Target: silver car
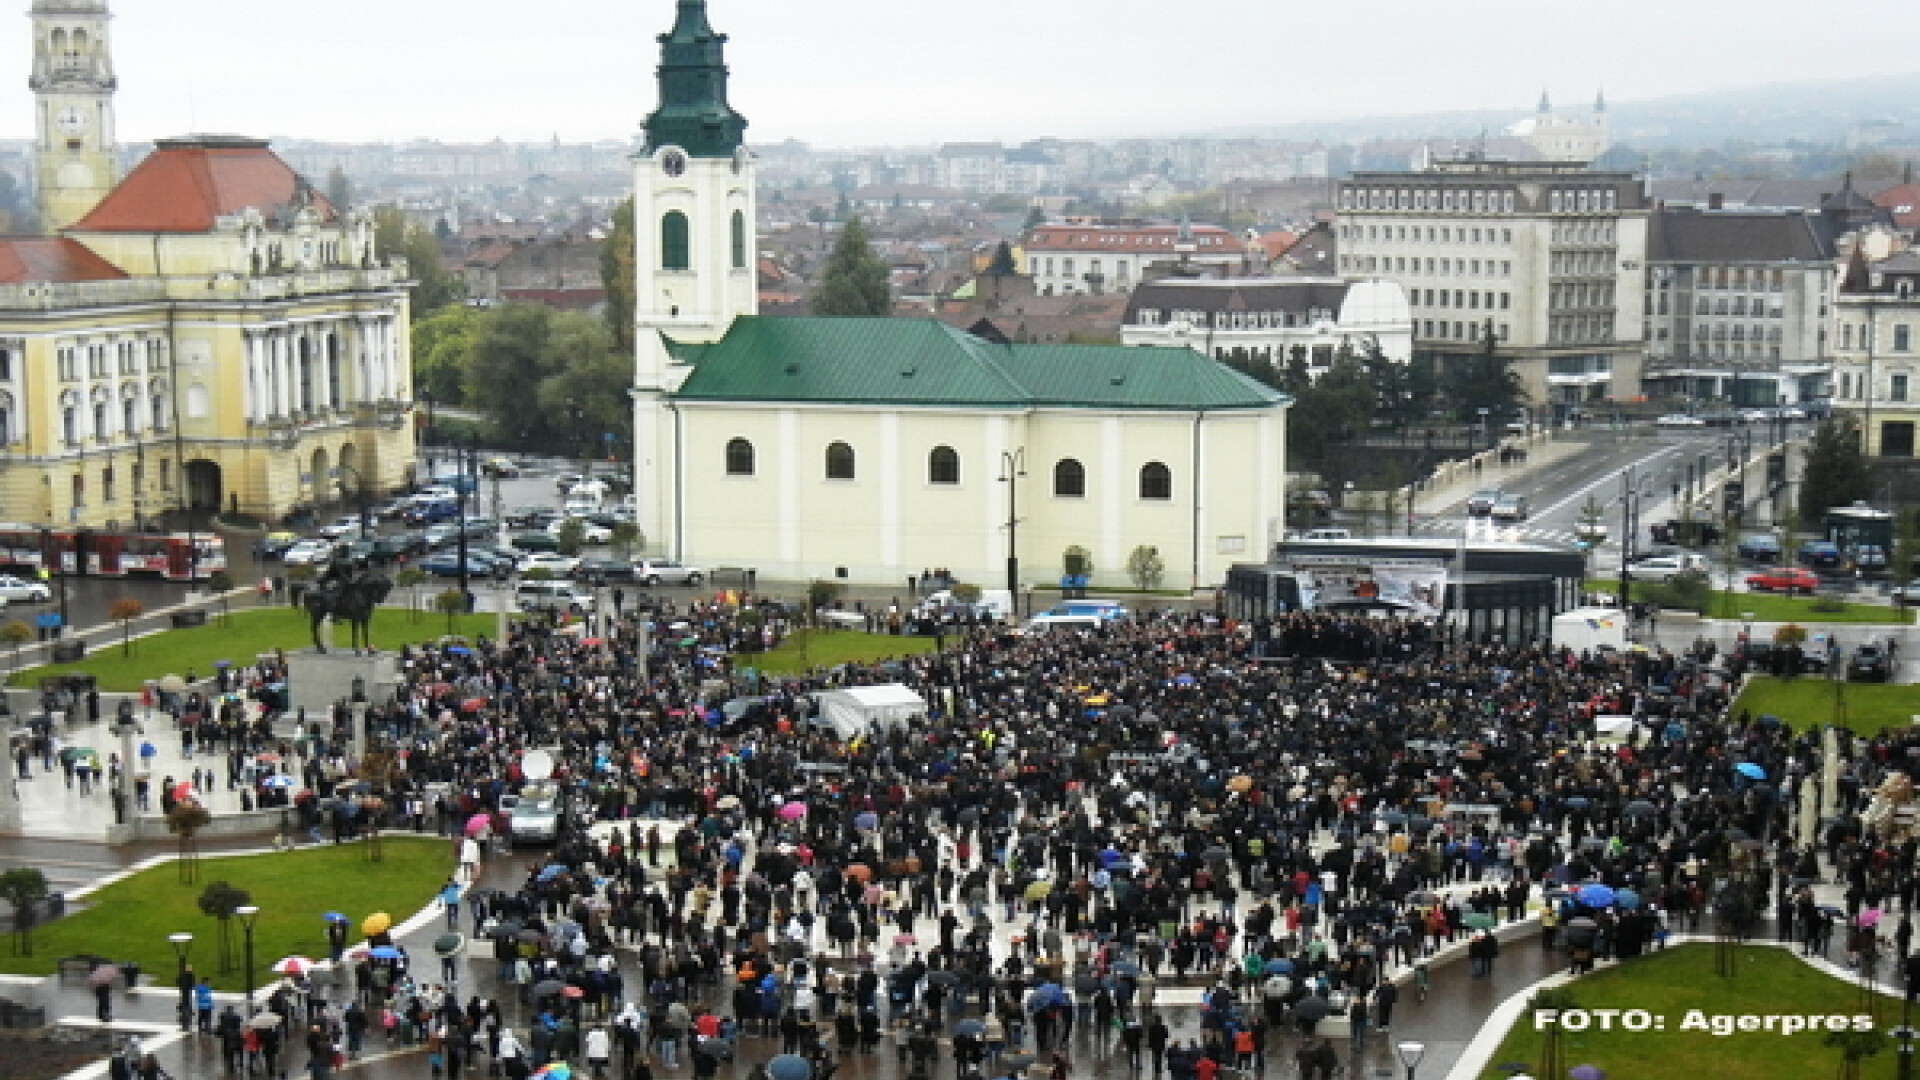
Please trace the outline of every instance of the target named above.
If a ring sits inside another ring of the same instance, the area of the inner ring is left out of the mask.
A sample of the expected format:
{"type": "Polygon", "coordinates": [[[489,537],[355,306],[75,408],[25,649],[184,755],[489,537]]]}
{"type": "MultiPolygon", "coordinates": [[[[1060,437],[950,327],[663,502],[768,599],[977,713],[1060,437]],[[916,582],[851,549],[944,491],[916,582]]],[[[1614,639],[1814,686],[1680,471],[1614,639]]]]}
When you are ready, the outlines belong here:
{"type": "Polygon", "coordinates": [[[683,565],[673,560],[659,559],[647,559],[636,562],[633,574],[634,578],[651,587],[665,584],[699,586],[705,578],[701,570],[683,565]]]}

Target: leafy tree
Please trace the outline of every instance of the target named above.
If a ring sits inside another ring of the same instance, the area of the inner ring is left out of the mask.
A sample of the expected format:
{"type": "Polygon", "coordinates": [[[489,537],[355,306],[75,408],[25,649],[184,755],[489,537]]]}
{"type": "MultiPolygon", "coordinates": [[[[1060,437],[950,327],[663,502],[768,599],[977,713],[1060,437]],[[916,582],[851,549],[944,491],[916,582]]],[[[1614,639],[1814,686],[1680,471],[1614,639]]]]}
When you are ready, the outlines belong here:
{"type": "Polygon", "coordinates": [[[1801,521],[1816,524],[1829,508],[1868,498],[1871,493],[1871,479],[1863,447],[1861,430],[1858,420],[1850,415],[1834,415],[1821,420],[1806,444],[1798,511],[1801,521]]]}
{"type": "Polygon", "coordinates": [[[561,525],[557,535],[558,549],[561,554],[570,557],[577,556],[583,547],[585,539],[585,526],[583,520],[576,518],[567,518],[561,525]]]}
{"type": "Polygon", "coordinates": [[[1493,323],[1490,319],[1482,327],[1482,349],[1475,354],[1457,359],[1449,365],[1442,388],[1461,420],[1477,417],[1480,409],[1487,409],[1490,415],[1502,415],[1511,411],[1522,398],[1522,385],[1506,357],[1500,353],[1493,323]]]}
{"type": "Polygon", "coordinates": [[[1331,442],[1363,434],[1369,426],[1377,403],[1376,391],[1365,369],[1357,359],[1348,355],[1336,359],[1333,365],[1317,379],[1295,394],[1295,405],[1289,412],[1288,439],[1290,451],[1308,459],[1319,458],[1331,442]]]}
{"type": "Polygon", "coordinates": [[[1090,552],[1081,545],[1071,545],[1064,550],[1062,556],[1062,564],[1064,575],[1071,577],[1090,577],[1094,570],[1094,563],[1090,552]]]}
{"type": "Polygon", "coordinates": [[[218,962],[220,973],[226,973],[232,969],[231,922],[238,908],[252,904],[252,897],[248,891],[234,886],[221,879],[207,885],[197,900],[197,906],[202,913],[217,920],[218,931],[217,938],[218,962]]]}
{"type": "Polygon", "coordinates": [[[209,811],[194,800],[182,800],[176,802],[166,811],[165,818],[168,830],[176,835],[179,844],[178,861],[179,880],[183,883],[193,883],[198,878],[198,853],[195,839],[199,831],[212,821],[209,811]]]}
{"type": "Polygon", "coordinates": [[[415,315],[411,335],[414,386],[421,391],[431,393],[435,402],[445,404],[460,404],[465,402],[465,374],[468,358],[485,311],[464,305],[451,305],[424,316],[415,315]]]}
{"type": "Polygon", "coordinates": [[[454,634],[454,616],[465,612],[467,608],[467,597],[457,588],[449,588],[437,594],[435,598],[435,608],[445,615],[447,620],[447,635],[454,634]]]}
{"type": "Polygon", "coordinates": [[[12,666],[17,668],[19,663],[19,651],[22,645],[34,639],[34,631],[22,620],[15,619],[0,625],[0,642],[11,647],[13,656],[12,666]]]}
{"type": "Polygon", "coordinates": [[[131,597],[121,597],[112,602],[109,613],[110,618],[121,623],[123,630],[123,655],[130,655],[131,647],[130,642],[131,622],[145,614],[144,604],[138,599],[131,597]]]}
{"type": "Polygon", "coordinates": [[[1151,545],[1139,545],[1130,553],[1127,568],[1130,577],[1138,588],[1145,590],[1152,590],[1158,587],[1164,575],[1165,564],[1156,547],[1151,545]]]}
{"type": "Polygon", "coordinates": [[[1011,276],[1019,273],[1010,244],[1003,239],[997,246],[985,273],[994,276],[1011,276]]]}
{"type": "Polygon", "coordinates": [[[408,608],[413,619],[417,621],[419,614],[416,591],[418,586],[428,580],[428,574],[416,567],[406,567],[396,572],[393,579],[395,586],[409,590],[408,608]]]}
{"type": "Polygon", "coordinates": [[[610,230],[603,243],[600,254],[600,271],[606,298],[605,315],[616,351],[626,355],[632,351],[636,302],[635,293],[635,247],[636,241],[633,198],[629,197],[614,209],[610,230]]]}
{"type": "Polygon", "coordinates": [[[979,585],[968,583],[956,583],[949,591],[957,602],[970,605],[978,603],[983,592],[979,585]]]}
{"type": "Polygon", "coordinates": [[[234,579],[228,571],[223,569],[214,571],[207,577],[207,591],[218,596],[221,604],[223,619],[230,616],[230,594],[235,587],[234,579]]]}
{"type": "Polygon", "coordinates": [[[843,588],[838,582],[822,579],[815,579],[808,583],[807,596],[809,618],[814,613],[831,606],[842,593],[843,588]]]}
{"type": "Polygon", "coordinates": [[[1047,220],[1045,210],[1040,205],[1034,205],[1029,208],[1023,228],[1030,231],[1044,224],[1047,220]]]}
{"type": "Polygon", "coordinates": [[[461,282],[447,267],[438,240],[432,232],[414,222],[399,207],[381,207],[375,211],[375,247],[380,256],[399,255],[406,258],[410,277],[415,283],[412,292],[412,312],[416,319],[460,299],[464,292],[461,282]]]}
{"type": "Polygon", "coordinates": [[[1823,1044],[1839,1050],[1841,1057],[1840,1077],[1844,1080],[1858,1080],[1861,1074],[1861,1063],[1867,1058],[1877,1055],[1888,1041],[1884,1032],[1877,1030],[1828,1031],[1823,1040],[1823,1044]]]}
{"type": "Polygon", "coordinates": [[[615,523],[611,529],[611,542],[621,558],[631,558],[635,549],[644,546],[645,537],[635,522],[622,520],[615,523]]]}
{"type": "Polygon", "coordinates": [[[35,922],[37,906],[49,893],[48,882],[43,871],[31,867],[10,869],[0,874],[0,898],[4,898],[12,908],[16,955],[32,956],[32,932],[35,922]]]}
{"type": "Polygon", "coordinates": [[[1313,381],[1308,362],[1308,346],[1297,344],[1289,349],[1283,368],[1278,374],[1277,388],[1297,397],[1312,386],[1313,381]]]}
{"type": "Polygon", "coordinates": [[[858,216],[847,219],[831,253],[820,285],[813,298],[813,313],[822,316],[880,317],[892,314],[888,269],[884,262],[873,252],[867,231],[858,216]]]}

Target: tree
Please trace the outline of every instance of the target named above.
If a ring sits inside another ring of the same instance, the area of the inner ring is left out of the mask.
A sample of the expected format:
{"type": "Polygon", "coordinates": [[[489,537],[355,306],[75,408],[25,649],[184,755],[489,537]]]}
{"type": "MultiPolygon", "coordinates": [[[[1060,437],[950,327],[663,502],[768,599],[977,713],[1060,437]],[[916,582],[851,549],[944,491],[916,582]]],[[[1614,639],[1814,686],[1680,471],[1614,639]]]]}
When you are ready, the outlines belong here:
{"type": "Polygon", "coordinates": [[[381,258],[396,254],[407,259],[409,276],[415,283],[412,289],[412,315],[417,319],[461,298],[464,288],[458,278],[446,267],[439,243],[432,232],[409,219],[402,209],[389,206],[375,210],[375,248],[381,258]]]}
{"type": "Polygon", "coordinates": [[[351,206],[353,200],[351,182],[344,169],[336,163],[330,170],[326,182],[326,195],[329,202],[338,210],[343,212],[351,206]]]}
{"type": "Polygon", "coordinates": [[[1482,327],[1482,349],[1475,354],[1458,358],[1449,365],[1442,387],[1460,420],[1469,420],[1478,416],[1481,409],[1486,409],[1489,415],[1505,415],[1515,408],[1521,399],[1523,390],[1519,377],[1511,368],[1509,361],[1500,352],[1493,322],[1489,318],[1482,327]]]}
{"type": "Polygon", "coordinates": [[[567,518],[561,523],[557,536],[558,550],[563,556],[573,557],[579,554],[584,544],[585,536],[585,524],[580,518],[567,518]]]}
{"type": "Polygon", "coordinates": [[[417,587],[429,579],[427,573],[415,567],[405,567],[394,574],[394,584],[398,587],[407,589],[409,594],[409,610],[413,620],[417,621],[419,617],[419,606],[417,602],[417,587]]]}
{"type": "Polygon", "coordinates": [[[198,878],[196,835],[199,830],[211,822],[211,814],[196,801],[190,798],[174,802],[165,815],[168,830],[176,835],[179,845],[178,861],[179,879],[183,884],[191,884],[198,878]]]}
{"type": "Polygon", "coordinates": [[[230,618],[230,594],[235,587],[234,579],[226,569],[212,571],[207,580],[207,590],[218,596],[221,604],[223,621],[230,618]]]}
{"type": "Polygon", "coordinates": [[[1858,420],[1850,415],[1833,415],[1824,419],[1816,426],[1805,448],[1798,510],[1800,519],[1810,525],[1820,521],[1828,509],[1869,498],[1872,487],[1858,420]]]}
{"type": "Polygon", "coordinates": [[[196,902],[202,913],[217,920],[217,957],[220,972],[224,974],[232,970],[231,921],[238,908],[252,904],[251,894],[246,890],[234,887],[223,879],[206,885],[196,902]]]}
{"type": "Polygon", "coordinates": [[[1090,577],[1094,570],[1094,564],[1090,552],[1081,545],[1071,545],[1064,550],[1062,556],[1062,564],[1064,576],[1080,578],[1090,577]]]}
{"type": "Polygon", "coordinates": [[[123,655],[130,655],[131,647],[130,642],[131,622],[144,614],[145,608],[142,602],[132,597],[121,597],[112,602],[109,613],[111,618],[121,623],[123,630],[123,655]]]}
{"type": "Polygon", "coordinates": [[[994,276],[1011,276],[1019,274],[1010,244],[1003,240],[996,247],[985,273],[994,276]]]}
{"type": "Polygon", "coordinates": [[[635,308],[635,264],[636,241],[633,198],[629,197],[615,208],[610,229],[602,245],[599,258],[601,277],[606,300],[604,313],[616,351],[629,355],[633,347],[635,308]]]}
{"type": "Polygon", "coordinates": [[[454,616],[465,612],[467,607],[467,596],[458,588],[450,588],[438,593],[435,598],[435,608],[447,617],[447,635],[453,635],[455,631],[454,624],[454,616]]]}
{"type": "Polygon", "coordinates": [[[1149,545],[1139,545],[1130,553],[1127,566],[1128,574],[1138,588],[1145,590],[1151,590],[1158,587],[1163,577],[1165,568],[1164,562],[1155,546],[1149,545]]]}
{"type": "Polygon", "coordinates": [[[1840,1075],[1843,1080],[1858,1080],[1861,1074],[1861,1062],[1879,1053],[1887,1041],[1886,1035],[1883,1031],[1869,1029],[1864,1031],[1849,1030],[1843,1031],[1828,1031],[1823,1040],[1823,1044],[1839,1050],[1841,1055],[1841,1066],[1840,1075]]]}
{"type": "Polygon", "coordinates": [[[873,252],[866,228],[856,216],[848,218],[831,253],[819,287],[813,296],[812,309],[815,316],[882,317],[892,314],[888,266],[873,252]]]}
{"type": "Polygon", "coordinates": [[[1310,460],[1320,457],[1330,443],[1364,434],[1370,425],[1377,399],[1375,388],[1364,367],[1353,355],[1339,356],[1329,369],[1296,394],[1295,406],[1289,411],[1288,440],[1290,451],[1310,460]]]}
{"type": "Polygon", "coordinates": [[[622,520],[615,522],[611,529],[611,542],[622,559],[631,558],[635,549],[644,547],[645,537],[637,524],[631,521],[622,520]]]}
{"type": "Polygon", "coordinates": [[[469,354],[484,314],[483,309],[453,304],[424,316],[415,314],[411,335],[414,384],[418,392],[431,394],[434,401],[443,404],[460,404],[465,402],[465,374],[469,354]]]}
{"type": "Polygon", "coordinates": [[[17,668],[19,663],[19,651],[22,645],[34,639],[34,630],[23,621],[16,619],[0,625],[0,642],[10,646],[12,650],[12,667],[17,668]]]}
{"type": "Polygon", "coordinates": [[[0,898],[4,898],[13,909],[14,950],[16,955],[32,956],[32,930],[35,924],[38,903],[47,897],[49,889],[45,873],[36,868],[12,868],[0,874],[0,898]]]}
{"type": "Polygon", "coordinates": [[[813,579],[807,586],[808,615],[811,620],[815,613],[831,606],[843,591],[842,586],[837,582],[821,579],[813,579]]]}

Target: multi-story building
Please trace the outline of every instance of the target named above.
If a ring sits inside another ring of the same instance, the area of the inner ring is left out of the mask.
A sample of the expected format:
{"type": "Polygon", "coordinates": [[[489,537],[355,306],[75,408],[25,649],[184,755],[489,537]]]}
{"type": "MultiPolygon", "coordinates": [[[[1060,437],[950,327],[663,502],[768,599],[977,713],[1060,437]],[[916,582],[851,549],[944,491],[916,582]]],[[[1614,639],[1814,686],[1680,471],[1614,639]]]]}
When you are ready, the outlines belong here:
{"type": "Polygon", "coordinates": [[[42,135],[35,152],[42,219],[64,226],[56,237],[0,238],[0,519],[37,524],[134,527],[177,510],[242,512],[275,519],[294,507],[399,486],[414,463],[405,264],[383,266],[375,250],[372,219],[335,208],[259,140],[215,136],[164,141],[117,186],[102,164],[114,151],[92,140],[112,130],[110,59],[104,53],[105,2],[41,0],[34,5],[36,64],[87,73],[89,103],[77,105],[78,77],[34,79],[42,135]]]}
{"type": "Polygon", "coordinates": [[[1199,270],[1245,269],[1249,255],[1244,242],[1228,230],[1212,225],[1153,225],[1068,222],[1045,224],[1032,229],[1024,244],[1027,270],[1042,295],[1109,291],[1126,292],[1147,277],[1147,269],[1156,263],[1183,264],[1199,270]]]}
{"type": "Polygon", "coordinates": [[[1390,361],[1405,364],[1412,356],[1412,320],[1404,291],[1398,284],[1375,280],[1359,281],[1306,277],[1222,278],[1169,278],[1143,283],[1132,292],[1120,335],[1124,346],[1187,346],[1243,369],[1251,365],[1285,366],[1298,348],[1315,376],[1329,368],[1343,349],[1357,353],[1375,345],[1390,361]]]}
{"type": "Polygon", "coordinates": [[[1554,108],[1547,93],[1543,91],[1535,114],[1511,126],[1508,133],[1522,139],[1543,157],[1552,160],[1584,163],[1596,160],[1609,148],[1611,140],[1603,92],[1597,94],[1591,111],[1554,108]]]}
{"type": "Polygon", "coordinates": [[[1490,330],[1496,354],[1507,357],[1533,403],[1552,406],[1556,415],[1639,394],[1644,331],[1642,305],[1648,204],[1639,181],[1630,173],[1594,171],[1577,162],[1518,162],[1473,156],[1439,161],[1418,172],[1360,171],[1341,184],[1339,195],[1339,271],[1343,277],[1376,277],[1400,284],[1407,292],[1414,321],[1414,358],[1443,371],[1451,361],[1485,352],[1490,330]]]}
{"type": "Polygon", "coordinates": [[[1856,248],[1836,293],[1833,343],[1834,407],[1859,417],[1869,456],[1909,459],[1916,456],[1916,424],[1920,424],[1920,287],[1920,252],[1908,250],[1871,263],[1863,249],[1856,248]]]}
{"type": "Polygon", "coordinates": [[[1745,407],[1795,404],[1825,397],[1831,372],[1826,330],[1836,271],[1832,228],[1820,214],[1806,211],[1727,210],[1663,207],[1650,216],[1645,299],[1647,358],[1643,381],[1648,393],[1699,402],[1723,402],[1745,407]]]}

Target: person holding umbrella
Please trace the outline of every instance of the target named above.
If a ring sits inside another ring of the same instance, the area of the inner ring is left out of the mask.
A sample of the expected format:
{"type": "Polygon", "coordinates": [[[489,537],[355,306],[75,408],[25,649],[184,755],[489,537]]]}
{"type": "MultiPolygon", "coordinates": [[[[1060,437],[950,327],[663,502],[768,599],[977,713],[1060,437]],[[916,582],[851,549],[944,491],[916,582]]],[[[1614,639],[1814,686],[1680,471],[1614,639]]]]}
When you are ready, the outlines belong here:
{"type": "Polygon", "coordinates": [[[93,970],[89,977],[90,984],[96,999],[96,1013],[98,1021],[104,1024],[112,1022],[112,984],[120,973],[118,967],[110,964],[102,964],[93,970]]]}

